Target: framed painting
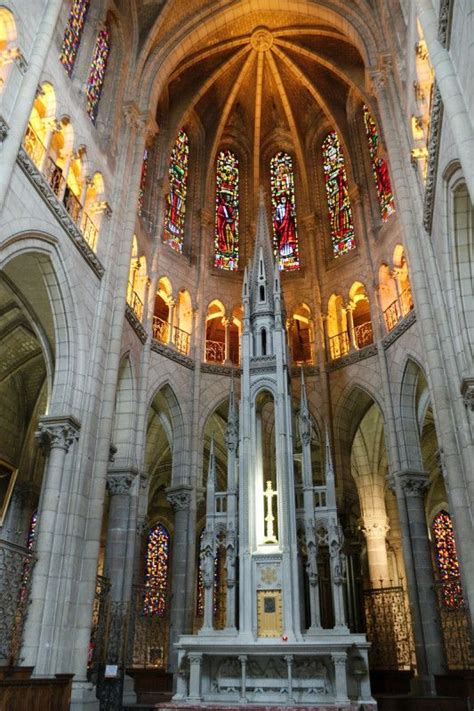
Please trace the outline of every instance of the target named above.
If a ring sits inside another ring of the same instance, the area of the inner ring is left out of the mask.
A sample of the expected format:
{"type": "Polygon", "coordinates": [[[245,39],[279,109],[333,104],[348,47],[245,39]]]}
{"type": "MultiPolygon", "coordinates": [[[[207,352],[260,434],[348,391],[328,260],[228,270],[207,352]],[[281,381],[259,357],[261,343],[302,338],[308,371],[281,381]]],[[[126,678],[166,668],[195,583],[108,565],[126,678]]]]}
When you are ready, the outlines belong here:
{"type": "Polygon", "coordinates": [[[18,472],[13,466],[5,461],[0,459],[0,526],[2,526],[8,509],[18,472]]]}

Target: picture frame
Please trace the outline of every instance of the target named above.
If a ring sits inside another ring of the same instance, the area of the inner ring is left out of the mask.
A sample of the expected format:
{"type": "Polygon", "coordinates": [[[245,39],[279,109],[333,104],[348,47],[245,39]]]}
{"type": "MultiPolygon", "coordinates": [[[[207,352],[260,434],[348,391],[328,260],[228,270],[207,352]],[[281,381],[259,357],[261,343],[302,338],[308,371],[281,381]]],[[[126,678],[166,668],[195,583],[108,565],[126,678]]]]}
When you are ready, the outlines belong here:
{"type": "Polygon", "coordinates": [[[17,469],[5,460],[0,459],[0,526],[3,525],[14,488],[18,473],[18,469],[17,469]]]}

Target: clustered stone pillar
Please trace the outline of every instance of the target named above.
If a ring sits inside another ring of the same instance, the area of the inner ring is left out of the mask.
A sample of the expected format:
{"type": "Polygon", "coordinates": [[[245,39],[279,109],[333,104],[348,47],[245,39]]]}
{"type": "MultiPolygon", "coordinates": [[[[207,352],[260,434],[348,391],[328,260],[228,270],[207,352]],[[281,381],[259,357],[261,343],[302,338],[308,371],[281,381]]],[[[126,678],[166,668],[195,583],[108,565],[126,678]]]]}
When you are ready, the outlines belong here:
{"type": "Polygon", "coordinates": [[[107,487],[110,497],[105,562],[105,572],[110,581],[110,596],[107,643],[106,650],[106,664],[117,665],[117,677],[102,680],[100,687],[101,709],[112,711],[120,706],[121,702],[124,672],[126,664],[127,635],[129,620],[132,586],[131,570],[133,563],[128,559],[135,553],[136,516],[133,516],[133,510],[131,491],[137,472],[131,469],[109,469],[107,477],[107,487]]]}
{"type": "Polygon", "coordinates": [[[409,535],[414,561],[414,577],[416,584],[416,591],[411,592],[416,594],[420,613],[421,637],[415,635],[415,643],[417,653],[418,669],[422,690],[426,693],[434,693],[434,675],[443,673],[444,655],[444,649],[435,591],[431,552],[427,531],[424,502],[424,494],[429,485],[429,478],[426,472],[411,470],[406,470],[397,474],[405,497],[409,531],[409,535]]]}
{"type": "Polygon", "coordinates": [[[170,671],[176,671],[177,663],[177,655],[173,645],[184,631],[187,617],[186,602],[188,543],[188,526],[192,487],[186,484],[168,488],[166,493],[167,499],[174,511],[174,532],[171,586],[173,594],[173,603],[171,607],[169,661],[170,671]]]}
{"type": "Polygon", "coordinates": [[[22,656],[26,666],[35,666],[35,674],[48,674],[61,668],[60,630],[57,621],[62,618],[64,599],[61,593],[66,579],[73,573],[64,569],[70,559],[63,552],[73,545],[73,532],[68,536],[68,513],[71,467],[67,466],[66,457],[73,443],[77,440],[80,427],[79,423],[73,416],[47,416],[40,419],[37,438],[47,453],[38,519],[38,533],[36,549],[38,559],[34,569],[31,594],[31,603],[25,629],[22,656]]]}

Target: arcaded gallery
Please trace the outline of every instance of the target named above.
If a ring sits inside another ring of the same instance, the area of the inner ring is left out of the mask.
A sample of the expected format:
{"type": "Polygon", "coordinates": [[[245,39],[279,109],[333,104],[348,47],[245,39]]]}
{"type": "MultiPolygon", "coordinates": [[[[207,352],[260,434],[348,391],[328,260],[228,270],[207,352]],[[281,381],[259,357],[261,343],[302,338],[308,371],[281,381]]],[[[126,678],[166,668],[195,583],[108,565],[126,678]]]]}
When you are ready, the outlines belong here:
{"type": "Polygon", "coordinates": [[[474,707],[474,8],[474,0],[0,0],[0,711],[286,711],[471,711],[474,707]]]}

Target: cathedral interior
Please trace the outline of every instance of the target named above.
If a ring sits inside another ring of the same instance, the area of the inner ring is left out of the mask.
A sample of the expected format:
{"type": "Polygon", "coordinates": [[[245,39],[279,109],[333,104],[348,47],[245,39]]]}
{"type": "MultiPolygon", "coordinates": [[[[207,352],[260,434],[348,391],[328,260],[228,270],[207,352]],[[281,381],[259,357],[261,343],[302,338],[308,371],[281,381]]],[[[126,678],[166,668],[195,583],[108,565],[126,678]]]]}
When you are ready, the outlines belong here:
{"type": "Polygon", "coordinates": [[[460,711],[474,708],[474,469],[474,5],[468,0],[0,0],[0,710],[5,711],[123,711],[161,709],[306,708],[315,711],[460,711]]]}

